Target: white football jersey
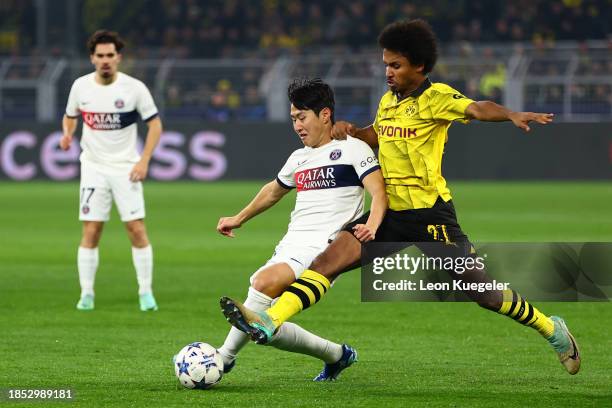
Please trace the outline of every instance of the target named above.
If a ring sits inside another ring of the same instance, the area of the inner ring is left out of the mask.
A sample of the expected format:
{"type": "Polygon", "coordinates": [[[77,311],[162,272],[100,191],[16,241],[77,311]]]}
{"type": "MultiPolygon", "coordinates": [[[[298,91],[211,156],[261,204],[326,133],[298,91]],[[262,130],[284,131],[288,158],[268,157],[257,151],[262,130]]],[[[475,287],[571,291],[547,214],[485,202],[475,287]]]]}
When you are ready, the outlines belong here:
{"type": "Polygon", "coordinates": [[[357,138],[347,137],[347,140],[334,140],[318,148],[305,147],[293,152],[277,176],[277,183],[286,188],[297,188],[296,202],[287,232],[281,242],[283,244],[296,244],[303,246],[325,247],[345,225],[363,214],[364,206],[364,191],[362,180],[370,173],[380,168],[375,154],[367,144],[357,138]]]}
{"type": "Polygon", "coordinates": [[[126,74],[119,72],[115,81],[108,85],[102,85],[95,82],[95,72],[76,79],[73,84],[70,92],[66,109],[66,116],[73,118],[83,116],[83,129],[80,143],[82,150],[81,161],[90,161],[107,165],[122,165],[139,162],[140,158],[137,148],[137,125],[138,115],[144,122],[152,119],[158,115],[157,108],[149,91],[144,83],[126,74]]]}

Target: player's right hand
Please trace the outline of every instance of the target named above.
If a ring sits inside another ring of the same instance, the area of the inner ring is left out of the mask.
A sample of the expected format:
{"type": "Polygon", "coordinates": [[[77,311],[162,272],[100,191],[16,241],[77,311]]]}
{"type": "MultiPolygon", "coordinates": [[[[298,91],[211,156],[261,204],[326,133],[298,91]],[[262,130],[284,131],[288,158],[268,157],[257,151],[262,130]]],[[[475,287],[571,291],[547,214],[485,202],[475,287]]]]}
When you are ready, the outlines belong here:
{"type": "Polygon", "coordinates": [[[240,228],[241,224],[235,217],[220,217],[216,230],[221,234],[228,237],[234,238],[235,236],[232,229],[240,228]]]}
{"type": "Polygon", "coordinates": [[[346,139],[346,135],[354,136],[357,130],[357,128],[351,123],[344,121],[337,121],[332,128],[332,139],[342,140],[346,139]]]}
{"type": "Polygon", "coordinates": [[[62,150],[67,151],[70,147],[72,140],[72,136],[70,135],[64,134],[61,138],[59,143],[62,150]]]}

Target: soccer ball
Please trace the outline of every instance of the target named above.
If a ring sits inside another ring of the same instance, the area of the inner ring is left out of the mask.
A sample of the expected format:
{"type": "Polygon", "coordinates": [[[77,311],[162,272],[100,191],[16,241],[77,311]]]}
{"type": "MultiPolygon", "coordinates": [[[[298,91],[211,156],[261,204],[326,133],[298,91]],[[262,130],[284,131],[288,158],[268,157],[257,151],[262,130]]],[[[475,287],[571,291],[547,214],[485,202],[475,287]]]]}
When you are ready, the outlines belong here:
{"type": "Polygon", "coordinates": [[[176,375],[182,385],[187,388],[206,389],[212,387],[220,381],[223,375],[223,361],[221,356],[214,347],[206,343],[200,342],[194,342],[182,348],[174,358],[173,360],[176,375]]]}

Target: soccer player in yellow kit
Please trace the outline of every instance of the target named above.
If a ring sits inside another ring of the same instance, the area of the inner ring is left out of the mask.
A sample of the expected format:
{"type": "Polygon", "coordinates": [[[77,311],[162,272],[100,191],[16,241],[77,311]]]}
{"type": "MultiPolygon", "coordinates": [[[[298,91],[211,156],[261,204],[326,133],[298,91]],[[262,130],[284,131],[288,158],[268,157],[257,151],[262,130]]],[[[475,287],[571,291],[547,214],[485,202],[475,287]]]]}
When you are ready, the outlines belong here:
{"type": "MultiPolygon", "coordinates": [[[[422,20],[395,22],[384,28],[378,40],[382,50],[389,90],[381,99],[374,123],[362,129],[346,122],[336,122],[334,136],[340,138],[348,134],[379,148],[379,160],[385,181],[389,208],[375,236],[374,242],[400,242],[413,243],[429,255],[458,257],[475,256],[474,248],[458,224],[449,189],[441,173],[442,157],[448,129],[454,121],[467,122],[472,119],[493,122],[512,121],[515,126],[529,132],[531,120],[544,125],[552,121],[552,114],[525,112],[514,112],[490,101],[473,101],[446,84],[431,82],[427,75],[434,67],[437,57],[437,45],[435,36],[429,25],[422,20]]],[[[331,244],[310,264],[309,275],[315,282],[309,286],[294,284],[285,291],[274,305],[266,311],[255,313],[237,302],[224,298],[235,306],[226,316],[231,323],[240,322],[250,324],[249,336],[258,343],[266,343],[278,327],[292,316],[320,300],[338,275],[359,261],[362,243],[354,236],[353,226],[363,223],[363,219],[358,219],[346,226],[331,244]]],[[[581,360],[577,344],[561,318],[544,314],[512,290],[465,291],[465,293],[482,307],[510,317],[522,324],[534,328],[552,345],[565,369],[572,375],[578,372],[581,360]]],[[[460,278],[465,282],[491,282],[484,269],[474,268],[463,273],[460,278]]]]}

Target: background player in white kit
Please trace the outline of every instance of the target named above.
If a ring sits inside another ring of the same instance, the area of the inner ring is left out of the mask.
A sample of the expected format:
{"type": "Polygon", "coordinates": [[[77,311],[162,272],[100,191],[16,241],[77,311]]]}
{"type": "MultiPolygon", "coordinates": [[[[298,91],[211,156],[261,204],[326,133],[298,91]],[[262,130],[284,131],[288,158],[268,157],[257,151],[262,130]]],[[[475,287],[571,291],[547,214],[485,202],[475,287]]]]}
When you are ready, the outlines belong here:
{"type": "Polygon", "coordinates": [[[132,245],[132,254],[139,287],[139,302],[141,311],[158,310],[152,291],[153,254],[144,223],[145,211],[142,183],[147,174],[149,161],[161,135],[162,127],[154,101],[146,86],[140,81],[118,71],[123,43],[117,33],[100,29],[89,38],[87,45],[95,72],[78,78],[72,85],[63,122],[63,136],[60,141],[61,149],[69,149],[80,115],[84,123],[80,144],[82,149],[79,218],[83,223],[82,237],[78,251],[77,263],[82,294],[76,308],[80,310],[94,310],[94,283],[98,262],[98,244],[102,233],[104,222],[109,220],[112,203],[114,199],[132,245]],[[137,153],[137,123],[138,116],[149,125],[142,156],[137,153]]]}
{"type": "MultiPolygon", "coordinates": [[[[251,276],[251,283],[245,305],[253,310],[266,310],[274,299],[294,282],[309,286],[314,285],[304,271],[318,254],[322,252],[342,227],[362,214],[364,205],[364,185],[372,197],[371,212],[366,224],[357,225],[353,233],[362,243],[372,240],[387,208],[384,182],[376,156],[369,146],[360,140],[349,137],[344,141],[332,140],[331,131],[334,120],[334,95],[330,87],[319,79],[294,81],[288,88],[293,126],[305,147],[292,153],[275,180],[265,185],[250,203],[235,216],[222,218],[218,222],[217,231],[226,236],[234,237],[233,229],[241,227],[245,222],[271,207],[293,188],[297,188],[296,203],[287,232],[276,248],[272,258],[251,276]]],[[[269,344],[280,349],[309,355],[324,360],[324,370],[316,377],[315,381],[335,380],[342,370],[356,361],[356,351],[349,346],[336,344],[313,334],[290,322],[280,327],[269,344]]],[[[223,356],[226,373],[234,367],[236,355],[250,339],[245,333],[232,327],[219,353],[223,356]]],[[[221,308],[226,307],[225,299],[221,298],[221,308]]]]}

